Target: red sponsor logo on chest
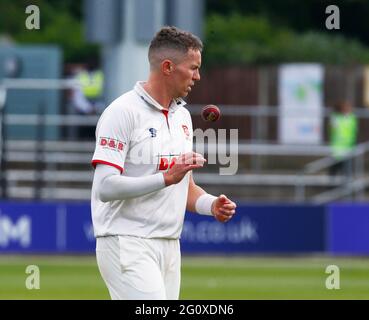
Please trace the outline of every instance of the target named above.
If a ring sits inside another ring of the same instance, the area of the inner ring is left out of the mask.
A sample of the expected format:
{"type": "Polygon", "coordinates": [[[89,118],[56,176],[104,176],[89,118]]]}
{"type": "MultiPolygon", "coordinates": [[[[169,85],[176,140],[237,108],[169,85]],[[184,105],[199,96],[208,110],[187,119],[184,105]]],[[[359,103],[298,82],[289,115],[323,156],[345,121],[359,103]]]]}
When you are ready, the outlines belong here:
{"type": "Polygon", "coordinates": [[[159,160],[158,169],[160,171],[165,171],[170,169],[173,167],[177,160],[177,157],[167,157],[161,156],[159,160]]]}

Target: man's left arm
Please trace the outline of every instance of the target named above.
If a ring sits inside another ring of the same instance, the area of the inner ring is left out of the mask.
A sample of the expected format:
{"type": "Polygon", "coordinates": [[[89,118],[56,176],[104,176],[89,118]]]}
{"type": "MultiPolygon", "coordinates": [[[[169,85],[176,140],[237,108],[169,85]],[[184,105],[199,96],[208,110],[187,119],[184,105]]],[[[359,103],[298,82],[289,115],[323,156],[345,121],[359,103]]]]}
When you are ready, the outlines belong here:
{"type": "Polygon", "coordinates": [[[209,194],[195,183],[191,171],[190,175],[189,188],[188,192],[187,205],[186,209],[189,211],[194,212],[205,215],[213,215],[215,219],[221,222],[226,222],[232,218],[235,213],[236,205],[235,203],[222,194],[220,196],[216,197],[209,194]]]}

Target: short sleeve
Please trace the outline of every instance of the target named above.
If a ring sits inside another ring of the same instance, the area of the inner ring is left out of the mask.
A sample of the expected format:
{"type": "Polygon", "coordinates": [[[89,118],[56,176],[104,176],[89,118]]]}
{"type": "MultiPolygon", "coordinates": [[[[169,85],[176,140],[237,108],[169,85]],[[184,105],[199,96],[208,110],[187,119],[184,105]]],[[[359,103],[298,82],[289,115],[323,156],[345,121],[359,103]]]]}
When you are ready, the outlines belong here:
{"type": "Polygon", "coordinates": [[[96,140],[95,151],[92,160],[92,164],[95,168],[97,164],[103,164],[110,165],[118,169],[122,172],[124,171],[124,165],[130,140],[133,124],[130,116],[128,112],[122,112],[123,108],[118,108],[114,107],[112,108],[107,108],[100,118],[96,128],[96,140]]]}

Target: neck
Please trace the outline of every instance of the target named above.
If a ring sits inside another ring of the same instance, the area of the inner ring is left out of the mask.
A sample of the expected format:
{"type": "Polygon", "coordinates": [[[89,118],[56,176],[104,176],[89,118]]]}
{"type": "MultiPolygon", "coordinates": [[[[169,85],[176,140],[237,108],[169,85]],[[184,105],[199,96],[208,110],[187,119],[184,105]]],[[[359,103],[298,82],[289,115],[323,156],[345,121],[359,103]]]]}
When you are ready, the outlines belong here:
{"type": "Polygon", "coordinates": [[[152,74],[151,74],[148,80],[143,86],[143,87],[147,93],[159,103],[163,108],[168,110],[173,98],[167,85],[166,84],[165,79],[160,79],[154,75],[152,74]]]}

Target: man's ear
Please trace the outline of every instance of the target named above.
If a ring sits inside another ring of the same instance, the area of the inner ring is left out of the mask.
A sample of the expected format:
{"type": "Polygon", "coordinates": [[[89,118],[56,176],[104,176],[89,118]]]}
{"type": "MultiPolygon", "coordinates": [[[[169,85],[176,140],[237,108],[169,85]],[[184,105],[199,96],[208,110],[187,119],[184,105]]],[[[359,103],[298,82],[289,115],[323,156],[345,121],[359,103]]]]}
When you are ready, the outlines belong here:
{"type": "Polygon", "coordinates": [[[169,60],[164,60],[161,65],[162,67],[162,71],[164,74],[169,76],[171,74],[174,69],[173,64],[173,62],[169,60]]]}

